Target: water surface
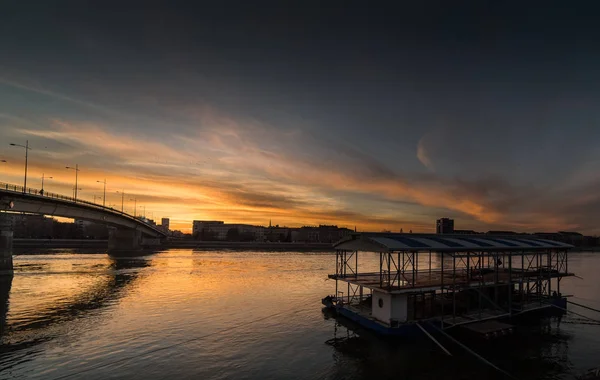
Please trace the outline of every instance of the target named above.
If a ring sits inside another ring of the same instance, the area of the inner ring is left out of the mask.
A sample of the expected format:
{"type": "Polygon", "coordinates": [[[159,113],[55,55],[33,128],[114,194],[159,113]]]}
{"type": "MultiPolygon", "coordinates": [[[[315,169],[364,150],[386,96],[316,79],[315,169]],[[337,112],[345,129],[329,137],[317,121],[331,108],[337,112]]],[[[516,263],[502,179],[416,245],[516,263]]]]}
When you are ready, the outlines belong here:
{"type": "MultiPolygon", "coordinates": [[[[455,356],[447,357],[429,341],[388,341],[359,330],[353,330],[322,314],[320,298],[334,292],[334,282],[325,279],[334,269],[335,255],[331,253],[212,251],[173,249],[145,257],[114,259],[103,253],[81,253],[65,250],[15,256],[15,277],[0,281],[0,379],[105,379],[109,378],[146,379],[360,379],[364,378],[461,379],[501,378],[498,373],[455,346],[447,346],[455,356]]],[[[472,347],[495,364],[519,378],[570,378],[600,364],[600,326],[575,316],[549,321],[543,328],[527,328],[517,336],[500,340],[492,344],[472,343],[472,347]]],[[[576,294],[573,300],[600,309],[600,282],[595,280],[600,267],[600,254],[572,252],[568,268],[582,277],[564,279],[561,285],[562,294],[576,294]]],[[[378,256],[365,256],[360,258],[366,265],[378,264],[378,256]]],[[[600,314],[572,306],[575,311],[600,319],[600,314]]]]}

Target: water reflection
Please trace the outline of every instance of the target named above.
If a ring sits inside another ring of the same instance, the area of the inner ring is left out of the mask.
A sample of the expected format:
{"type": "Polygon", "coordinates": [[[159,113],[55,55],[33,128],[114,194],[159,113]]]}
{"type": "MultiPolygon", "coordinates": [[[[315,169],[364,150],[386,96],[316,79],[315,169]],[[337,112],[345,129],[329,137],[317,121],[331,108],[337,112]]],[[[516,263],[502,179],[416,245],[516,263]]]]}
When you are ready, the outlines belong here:
{"type": "MultiPolygon", "coordinates": [[[[330,378],[337,379],[347,378],[349,374],[362,374],[358,377],[393,378],[395,373],[402,373],[404,378],[433,379],[458,379],[481,378],[502,379],[506,377],[442,336],[436,335],[437,339],[452,353],[452,357],[448,357],[423,335],[423,339],[387,339],[373,334],[346,318],[335,318],[332,337],[323,342],[334,348],[334,361],[336,365],[336,373],[330,378]]],[[[453,335],[477,353],[518,378],[555,379],[573,374],[573,364],[569,357],[569,345],[572,335],[561,331],[557,319],[548,319],[539,326],[521,326],[513,336],[499,338],[491,342],[480,339],[467,339],[456,330],[453,335]]],[[[330,319],[333,315],[324,313],[324,319],[330,319]]]]}
{"type": "Polygon", "coordinates": [[[13,275],[2,275],[0,278],[0,336],[1,338],[4,334],[6,323],[6,319],[9,306],[9,296],[12,284],[13,275]]]}
{"type": "MultiPolygon", "coordinates": [[[[2,354],[11,353],[13,359],[9,362],[0,359],[0,372],[28,359],[18,355],[17,351],[30,348],[63,335],[65,329],[69,329],[69,323],[79,318],[88,318],[99,310],[115,303],[127,294],[127,288],[135,282],[139,275],[139,269],[150,266],[151,260],[143,258],[108,258],[108,265],[103,266],[103,270],[98,273],[98,267],[103,265],[94,264],[91,268],[98,274],[92,286],[80,289],[77,293],[71,294],[69,298],[40,303],[35,303],[32,299],[32,307],[27,308],[27,314],[13,320],[6,318],[10,311],[10,292],[14,276],[7,276],[0,278],[0,338],[2,354]]],[[[16,268],[18,273],[24,273],[44,270],[51,266],[50,264],[38,264],[24,264],[16,268]]],[[[38,352],[34,350],[25,355],[30,355],[38,352]]]]}
{"type": "MultiPolygon", "coordinates": [[[[335,283],[325,280],[334,267],[335,255],[293,252],[196,251],[189,249],[172,249],[148,257],[110,258],[105,254],[63,254],[18,256],[12,285],[6,281],[0,293],[3,326],[0,351],[0,377],[8,379],[54,379],[66,375],[91,380],[115,377],[133,379],[198,378],[214,379],[243,378],[264,380],[285,378],[360,379],[366,378],[465,379],[498,378],[498,373],[450,342],[442,342],[455,355],[449,358],[434,344],[425,338],[411,341],[389,341],[322,314],[320,299],[335,290],[335,283]]],[[[475,351],[518,378],[570,378],[597,365],[597,354],[600,350],[600,327],[566,317],[558,327],[555,320],[543,329],[525,329],[519,336],[491,342],[467,342],[475,351]]],[[[593,273],[600,269],[600,256],[582,256],[572,260],[572,270],[587,280],[565,279],[564,292],[600,301],[593,273]]],[[[375,254],[359,256],[366,266],[379,267],[379,257],[375,254]]]]}

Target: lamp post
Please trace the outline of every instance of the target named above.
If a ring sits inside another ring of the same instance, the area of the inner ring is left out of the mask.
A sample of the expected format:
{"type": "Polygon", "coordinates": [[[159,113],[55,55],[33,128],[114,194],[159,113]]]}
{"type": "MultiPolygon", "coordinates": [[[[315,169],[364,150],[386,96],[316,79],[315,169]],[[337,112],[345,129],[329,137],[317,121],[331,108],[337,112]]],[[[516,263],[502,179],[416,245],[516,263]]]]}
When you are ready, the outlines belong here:
{"type": "Polygon", "coordinates": [[[124,194],[124,189],[121,191],[116,191],[116,193],[120,193],[122,197],[120,198],[122,198],[121,211],[123,214],[124,210],[124,198],[125,192],[124,194]]]}
{"type": "Polygon", "coordinates": [[[103,194],[102,200],[103,198],[103,207],[105,207],[106,195],[106,179],[102,180],[104,181],[95,181],[98,183],[103,183],[104,187],[103,194]]]}
{"type": "Polygon", "coordinates": [[[40,194],[43,195],[44,193],[44,179],[53,179],[53,177],[49,176],[51,177],[45,177],[45,175],[43,172],[42,176],[41,189],[40,194]]]}
{"type": "Polygon", "coordinates": [[[130,199],[130,201],[134,201],[134,218],[136,217],[137,203],[137,198],[134,198],[130,199]]]}
{"type": "Polygon", "coordinates": [[[76,165],[74,168],[69,166],[66,166],[66,169],[75,170],[75,183],[74,198],[76,202],[77,200],[78,182],[78,174],[79,170],[78,168],[78,164],[76,164],[76,165]]]}
{"type": "Polygon", "coordinates": [[[27,185],[27,178],[28,158],[28,151],[32,148],[29,148],[28,144],[28,140],[26,140],[26,145],[23,145],[12,143],[9,144],[12,146],[25,148],[25,171],[24,180],[23,193],[27,192],[26,191],[27,185]]]}
{"type": "Polygon", "coordinates": [[[83,190],[81,189],[83,188],[79,188],[77,189],[77,188],[73,188],[73,197],[75,197],[77,192],[77,190],[83,190]]]}
{"type": "Polygon", "coordinates": [[[145,205],[141,206],[139,206],[143,208],[143,217],[145,220],[146,215],[145,217],[145,205]]]}

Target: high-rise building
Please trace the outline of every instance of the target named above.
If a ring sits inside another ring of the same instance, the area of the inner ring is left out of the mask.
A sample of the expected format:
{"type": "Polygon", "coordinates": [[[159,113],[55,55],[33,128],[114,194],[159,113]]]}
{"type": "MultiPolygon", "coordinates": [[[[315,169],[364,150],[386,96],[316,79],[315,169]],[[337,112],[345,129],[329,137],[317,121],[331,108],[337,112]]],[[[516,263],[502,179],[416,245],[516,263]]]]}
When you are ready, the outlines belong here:
{"type": "Polygon", "coordinates": [[[168,218],[162,218],[161,221],[161,226],[165,231],[169,231],[170,225],[170,219],[168,218]]]}
{"type": "Polygon", "coordinates": [[[441,218],[436,221],[436,233],[439,234],[450,234],[454,232],[454,220],[449,218],[441,218]]]}

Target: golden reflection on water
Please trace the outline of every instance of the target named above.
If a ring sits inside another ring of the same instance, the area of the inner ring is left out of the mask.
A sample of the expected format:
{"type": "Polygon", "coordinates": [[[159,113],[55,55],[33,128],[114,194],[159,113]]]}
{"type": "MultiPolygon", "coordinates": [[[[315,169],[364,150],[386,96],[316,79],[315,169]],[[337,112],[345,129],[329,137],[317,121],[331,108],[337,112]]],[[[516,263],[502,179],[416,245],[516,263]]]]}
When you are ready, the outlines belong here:
{"type": "MultiPolygon", "coordinates": [[[[391,348],[363,337],[358,341],[359,352],[350,353],[325,344],[335,332],[344,330],[322,316],[320,298],[335,291],[335,283],[326,277],[335,270],[335,253],[204,251],[180,249],[166,251],[143,257],[114,259],[102,254],[22,255],[15,257],[16,273],[8,285],[3,281],[0,301],[8,299],[8,311],[4,310],[1,337],[0,367],[2,378],[38,378],[48,379],[86,369],[96,368],[85,375],[87,379],[104,378],[115,373],[109,364],[124,357],[135,358],[118,365],[118,375],[124,378],[156,379],[169,377],[222,378],[238,377],[265,378],[312,378],[316,377],[363,378],[375,367],[385,374],[397,373],[399,366],[414,373],[435,372],[434,376],[457,372],[456,365],[471,368],[456,358],[458,365],[448,361],[433,347],[426,346],[423,356],[415,346],[391,348]],[[154,354],[153,349],[177,344],[207,334],[217,335],[154,354]],[[430,369],[431,358],[435,358],[440,368],[430,369]]],[[[559,339],[527,347],[545,359],[560,352],[561,361],[569,362],[559,368],[587,368],[596,359],[587,354],[591,348],[600,353],[600,334],[597,327],[562,324],[559,339]]],[[[600,266],[600,257],[573,253],[570,268],[585,279],[565,279],[562,285],[564,290],[595,302],[600,301],[600,284],[592,279],[600,266]]],[[[371,271],[378,270],[379,254],[359,254],[359,267],[371,271]]],[[[528,360],[536,355],[522,355],[517,351],[511,361],[528,360]]],[[[420,268],[428,264],[429,255],[419,257],[420,268]]],[[[540,366],[538,361],[523,363],[523,367],[540,366]]],[[[432,255],[432,264],[439,267],[439,256],[432,255]]]]}

